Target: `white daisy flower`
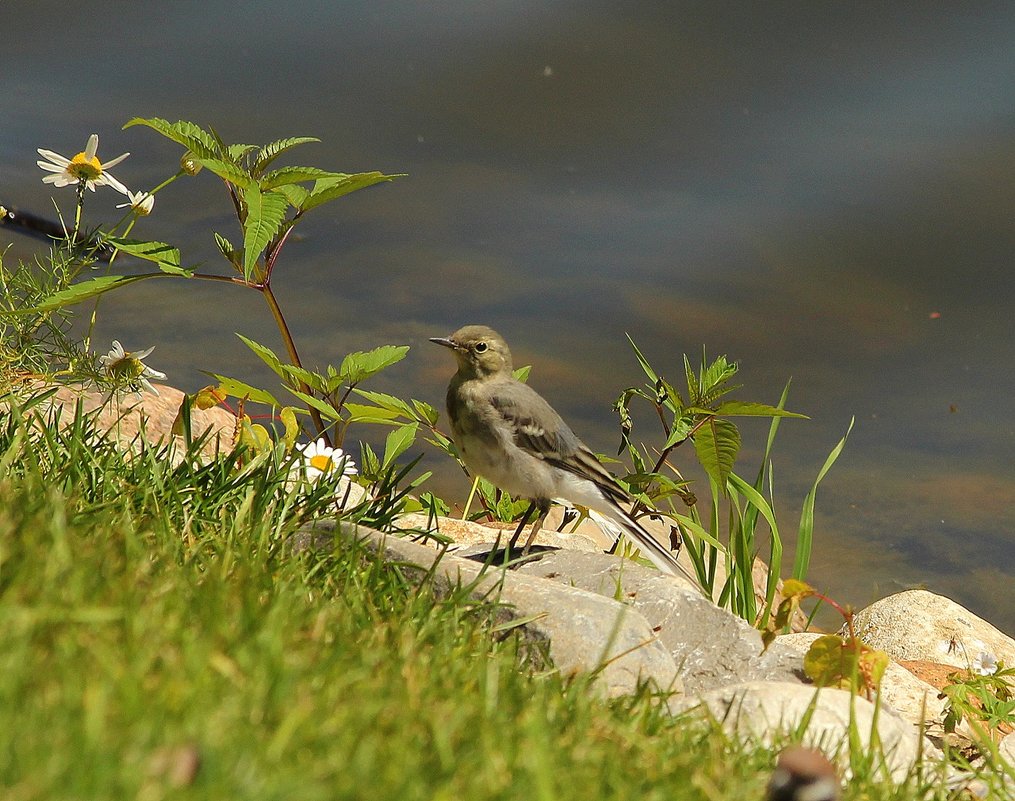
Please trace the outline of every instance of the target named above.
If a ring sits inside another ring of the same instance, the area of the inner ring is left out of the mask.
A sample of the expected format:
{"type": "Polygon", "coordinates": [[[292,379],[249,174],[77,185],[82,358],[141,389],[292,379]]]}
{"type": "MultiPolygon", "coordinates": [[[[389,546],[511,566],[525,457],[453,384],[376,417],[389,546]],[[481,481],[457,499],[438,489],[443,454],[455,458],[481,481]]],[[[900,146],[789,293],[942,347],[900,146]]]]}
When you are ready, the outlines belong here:
{"type": "Polygon", "coordinates": [[[322,476],[328,473],[337,472],[346,477],[357,475],[357,470],[354,461],[340,448],[333,448],[328,446],[323,438],[319,438],[316,442],[307,444],[296,444],[296,449],[302,454],[303,460],[301,467],[304,475],[309,482],[314,483],[322,476]]]}
{"type": "Polygon", "coordinates": [[[137,216],[148,216],[151,212],[153,208],[155,199],[153,195],[147,192],[132,192],[128,190],[126,194],[129,202],[116,205],[116,208],[125,208],[129,207],[137,216]]]}
{"type": "Polygon", "coordinates": [[[43,178],[44,183],[51,183],[58,187],[82,184],[93,192],[96,186],[107,185],[123,194],[128,194],[127,188],[110,174],[106,170],[124,160],[130,153],[125,153],[109,162],[101,163],[96,155],[98,144],[98,134],[92,134],[89,138],[84,151],[69,159],[53,151],[40,148],[37,152],[49,161],[37,161],[38,166],[51,174],[43,178]]]}
{"type": "Polygon", "coordinates": [[[142,360],[153,352],[154,347],[135,352],[125,351],[120,342],[113,340],[111,349],[108,354],[99,357],[99,362],[106,373],[118,386],[126,387],[137,391],[138,386],[148,392],[157,396],[158,392],[148,379],[164,380],[168,377],[163,373],[143,364],[142,360]]]}

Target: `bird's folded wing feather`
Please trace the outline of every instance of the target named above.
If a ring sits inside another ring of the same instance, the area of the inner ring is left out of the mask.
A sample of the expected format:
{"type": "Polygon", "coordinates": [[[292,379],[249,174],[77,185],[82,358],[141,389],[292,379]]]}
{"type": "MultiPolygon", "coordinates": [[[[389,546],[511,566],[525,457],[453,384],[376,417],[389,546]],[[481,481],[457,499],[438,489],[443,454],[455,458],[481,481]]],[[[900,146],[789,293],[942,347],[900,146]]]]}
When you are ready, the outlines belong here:
{"type": "Polygon", "coordinates": [[[508,391],[499,391],[492,397],[492,405],[513,430],[515,444],[538,458],[596,484],[606,496],[617,502],[630,501],[629,496],[613,475],[609,473],[594,454],[573,432],[546,400],[525,384],[513,382],[508,391]]]}

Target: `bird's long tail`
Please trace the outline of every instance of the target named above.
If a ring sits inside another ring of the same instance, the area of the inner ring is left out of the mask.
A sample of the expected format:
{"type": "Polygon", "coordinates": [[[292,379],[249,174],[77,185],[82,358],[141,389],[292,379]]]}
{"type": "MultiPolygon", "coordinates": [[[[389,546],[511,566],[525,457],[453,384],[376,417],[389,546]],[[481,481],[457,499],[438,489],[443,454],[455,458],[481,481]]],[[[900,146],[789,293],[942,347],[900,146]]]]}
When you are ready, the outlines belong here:
{"type": "Polygon", "coordinates": [[[679,562],[674,554],[666,548],[649,532],[620,507],[610,503],[610,514],[590,509],[590,515],[600,527],[615,540],[623,533],[661,572],[685,578],[695,586],[700,588],[700,581],[679,562]]]}

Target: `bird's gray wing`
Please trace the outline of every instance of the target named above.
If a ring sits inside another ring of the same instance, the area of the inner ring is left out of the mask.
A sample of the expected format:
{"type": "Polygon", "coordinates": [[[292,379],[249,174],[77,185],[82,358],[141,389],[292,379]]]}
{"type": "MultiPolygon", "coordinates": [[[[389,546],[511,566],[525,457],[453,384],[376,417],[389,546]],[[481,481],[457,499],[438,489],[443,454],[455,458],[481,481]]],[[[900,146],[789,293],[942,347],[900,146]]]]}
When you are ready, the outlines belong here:
{"type": "Polygon", "coordinates": [[[496,388],[491,397],[491,404],[512,429],[515,444],[541,460],[594,482],[607,496],[618,502],[629,500],[629,496],[593,453],[574,433],[550,404],[528,385],[513,380],[496,388]]]}

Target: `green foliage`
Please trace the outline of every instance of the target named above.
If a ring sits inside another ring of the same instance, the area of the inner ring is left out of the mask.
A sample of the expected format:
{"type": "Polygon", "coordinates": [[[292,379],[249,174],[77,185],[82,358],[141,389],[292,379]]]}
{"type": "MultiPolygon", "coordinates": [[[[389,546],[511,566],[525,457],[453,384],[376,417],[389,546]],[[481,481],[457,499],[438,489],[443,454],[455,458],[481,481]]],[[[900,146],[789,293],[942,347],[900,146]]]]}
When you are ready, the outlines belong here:
{"type": "MultiPolygon", "coordinates": [[[[312,437],[342,444],[349,423],[362,421],[346,405],[352,391],[363,382],[406,357],[407,346],[387,346],[347,355],[338,369],[329,365],[323,372],[305,369],[271,285],[287,236],[310,210],[350,193],[398,177],[377,172],[349,174],[302,166],[274,167],[276,160],[299,146],[318,141],[312,137],[287,137],[262,145],[225,143],[216,132],[187,121],[170,122],[160,118],[133,118],[124,127],[145,126],[185,148],[178,172],[149,193],[156,194],[181,178],[206,171],[224,182],[243,239],[238,246],[221,233],[213,232],[215,243],[230,270],[226,273],[205,273],[186,266],[180,249],[169,243],[128,236],[143,214],[130,212],[114,227],[85,234],[79,228],[85,193],[79,190],[74,230],[38,271],[0,271],[0,332],[4,388],[28,370],[54,379],[51,363],[65,357],[70,363],[66,376],[87,379],[116,390],[109,365],[90,353],[90,340],[78,345],[63,334],[71,319],[70,306],[136,282],[156,277],[179,277],[226,282],[262,293],[286,347],[284,357],[240,334],[253,353],[276,373],[285,389],[305,406],[312,437]],[[157,272],[117,274],[109,269],[101,276],[80,280],[81,272],[106,257],[112,264],[118,256],[141,260],[157,267],[157,272]],[[42,348],[42,332],[57,346],[42,348]]],[[[300,425],[293,409],[283,406],[273,392],[212,371],[219,384],[204,395],[224,404],[229,397],[237,400],[236,441],[258,456],[275,450],[273,426],[252,419],[245,410],[247,404],[263,404],[284,428],[285,451],[293,449],[300,425]]],[[[374,412],[371,421],[393,425],[381,459],[367,459],[371,480],[382,484],[393,476],[406,477],[395,462],[414,444],[419,424],[414,420],[379,419],[374,412]]],[[[436,411],[419,401],[405,407],[433,430],[430,438],[437,442],[436,411]]],[[[188,434],[189,415],[184,410],[175,422],[177,431],[188,434]]]]}
{"type": "MultiPolygon", "coordinates": [[[[621,426],[621,453],[627,453],[635,469],[626,478],[642,507],[665,514],[678,526],[700,582],[721,604],[763,629],[768,626],[782,567],[782,540],[774,511],[770,472],[770,452],[781,419],[805,417],[784,408],[788,392],[788,383],[777,406],[728,398],[739,387],[732,383],[738,366],[721,356],[709,362],[703,352],[700,367],[695,370],[686,356],[682,357],[685,389],[682,393],[656,370],[632,340],[632,349],[648,381],[644,385],[624,388],[614,405],[621,426]],[[734,472],[741,445],[740,430],[732,418],[767,417],[771,419],[766,447],[756,479],[750,483],[734,472]],[[705,510],[682,473],[672,465],[672,454],[689,440],[693,444],[695,459],[707,478],[709,502],[705,510]],[[635,424],[632,403],[637,400],[648,405],[662,426],[662,444],[651,449],[632,440],[635,424]],[[769,569],[763,604],[759,607],[754,588],[754,563],[759,554],[759,524],[766,525],[769,544],[767,559],[769,569]]],[[[813,507],[817,486],[843,448],[845,437],[827,459],[805,503],[797,544],[798,579],[805,573],[813,531],[813,507]]]]}
{"type": "MultiPolygon", "coordinates": [[[[86,414],[61,428],[23,420],[24,410],[0,413],[0,780],[5,798],[341,798],[410,799],[630,799],[681,801],[762,797],[779,741],[769,749],[733,741],[718,724],[670,714],[665,700],[646,685],[629,697],[606,699],[583,677],[563,676],[498,616],[497,600],[476,601],[463,586],[434,591],[429,582],[412,583],[401,566],[379,561],[345,538],[321,539],[314,551],[298,553],[290,546],[301,522],[316,518],[333,499],[323,487],[289,486],[273,455],[245,461],[240,453],[206,461],[192,453],[175,466],[161,449],[125,453],[97,433],[86,414]]],[[[855,770],[844,797],[874,801],[947,801],[944,767],[929,766],[901,786],[881,780],[874,753],[855,770]]],[[[983,775],[992,793],[1005,797],[1001,771],[983,775]]]]}
{"type": "Polygon", "coordinates": [[[836,635],[826,635],[812,643],[804,659],[804,672],[818,687],[835,687],[850,690],[855,693],[865,692],[869,698],[878,688],[889,663],[888,654],[872,648],[856,638],[845,639],[836,635]]]}
{"type": "Polygon", "coordinates": [[[949,684],[943,688],[939,697],[946,700],[944,726],[946,732],[952,733],[963,720],[969,721],[972,729],[982,735],[981,739],[997,743],[1004,735],[1006,726],[1008,732],[1015,728],[1015,668],[1006,668],[1003,662],[998,661],[995,671],[981,675],[972,671],[956,671],[948,676],[949,684]]]}

